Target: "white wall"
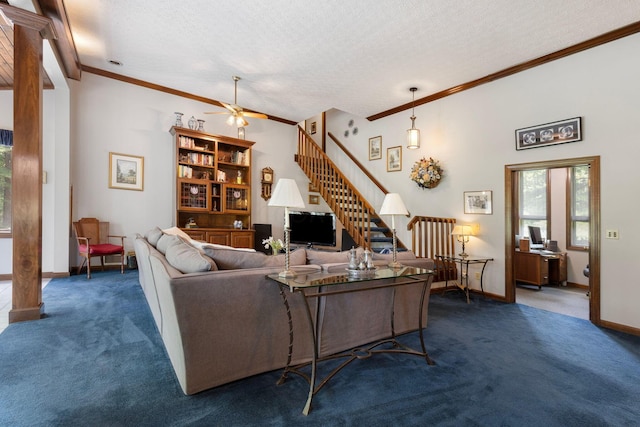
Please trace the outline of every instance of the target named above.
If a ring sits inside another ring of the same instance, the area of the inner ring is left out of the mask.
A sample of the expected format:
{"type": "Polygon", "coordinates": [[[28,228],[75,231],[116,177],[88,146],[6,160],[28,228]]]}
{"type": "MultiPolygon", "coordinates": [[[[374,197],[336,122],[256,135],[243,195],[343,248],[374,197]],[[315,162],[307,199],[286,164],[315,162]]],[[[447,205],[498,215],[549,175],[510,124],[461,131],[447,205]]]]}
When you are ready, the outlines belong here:
{"type": "Polygon", "coordinates": [[[550,169],[551,215],[551,239],[557,241],[559,249],[567,252],[567,281],[573,283],[588,286],[589,282],[588,278],[584,276],[583,271],[586,266],[589,262],[589,253],[585,251],[569,250],[566,237],[566,222],[567,182],[569,169],[565,168],[550,169]]]}
{"type": "MultiPolygon", "coordinates": [[[[634,35],[416,108],[416,125],[422,132],[422,147],[414,151],[403,149],[403,166],[401,172],[386,172],[386,148],[405,144],[405,132],[410,126],[409,111],[372,122],[337,111],[331,111],[327,118],[327,130],[338,136],[343,134],[349,120],[354,119],[360,130],[359,135],[340,138],[389,190],[400,193],[412,215],[455,217],[459,222],[480,223],[481,235],[468,246],[470,253],[495,257],[485,272],[485,290],[498,295],[505,295],[505,225],[504,166],[529,162],[601,155],[601,220],[603,229],[619,229],[620,240],[603,239],[601,243],[601,320],[640,328],[640,312],[637,308],[640,292],[633,264],[637,237],[633,232],[640,201],[633,194],[636,183],[640,182],[640,171],[635,140],[637,116],[640,109],[640,85],[636,82],[640,71],[640,35],[634,35]],[[583,116],[583,141],[521,151],[515,151],[515,129],[577,116],[583,116]],[[425,155],[441,160],[446,176],[436,189],[421,190],[408,178],[412,164],[425,155]],[[493,215],[464,215],[463,210],[463,191],[493,190],[493,215]],[[382,134],[383,160],[367,161],[368,138],[382,134]]],[[[407,218],[399,218],[399,238],[410,243],[410,236],[406,228],[407,218]]],[[[378,207],[383,195],[363,187],[362,192],[378,207]]]]}
{"type": "MultiPolygon", "coordinates": [[[[66,274],[68,270],[69,222],[69,128],[70,124],[69,91],[66,81],[59,68],[49,42],[44,42],[43,47],[43,65],[55,88],[54,90],[45,90],[43,94],[43,168],[47,176],[47,182],[43,183],[42,202],[43,217],[42,224],[42,274],[59,273],[66,274]]],[[[0,128],[13,130],[13,91],[0,91],[0,128]]],[[[1,238],[0,243],[0,274],[12,274],[12,239],[1,238]]]]}
{"type": "MultiPolygon", "coordinates": [[[[72,129],[72,149],[73,219],[93,216],[110,221],[112,233],[132,236],[136,233],[143,233],[155,226],[163,228],[175,225],[175,143],[169,131],[175,121],[174,111],[184,112],[183,121],[184,125],[192,115],[205,120],[204,129],[209,133],[232,136],[237,136],[236,129],[225,125],[225,115],[204,115],[204,111],[216,111],[217,107],[87,73],[83,73],[82,81],[72,83],[72,109],[75,120],[72,129]],[[144,157],[144,192],[108,188],[108,173],[109,151],[144,157]]],[[[269,208],[260,195],[260,169],[269,166],[274,170],[275,178],[296,178],[301,189],[306,189],[308,182],[294,161],[297,127],[272,121],[254,119],[246,129],[246,139],[254,141],[252,165],[252,223],[273,223],[273,235],[282,235],[284,208],[269,208]]],[[[132,249],[132,239],[126,239],[127,251],[132,249]]]]}

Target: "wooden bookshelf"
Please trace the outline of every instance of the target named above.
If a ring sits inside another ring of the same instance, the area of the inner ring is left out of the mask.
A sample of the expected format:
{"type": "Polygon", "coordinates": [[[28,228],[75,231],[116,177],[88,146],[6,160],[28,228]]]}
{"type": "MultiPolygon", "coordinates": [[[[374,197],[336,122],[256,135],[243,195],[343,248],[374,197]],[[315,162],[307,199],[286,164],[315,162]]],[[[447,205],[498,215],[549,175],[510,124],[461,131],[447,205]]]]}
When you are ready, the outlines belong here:
{"type": "Polygon", "coordinates": [[[251,162],[253,142],[230,137],[211,134],[174,126],[170,131],[174,138],[176,150],[176,224],[193,238],[213,243],[239,247],[254,247],[254,234],[251,223],[251,162]],[[197,224],[197,228],[186,227],[191,219],[197,224]],[[239,221],[243,222],[241,229],[233,227],[239,221]]]}

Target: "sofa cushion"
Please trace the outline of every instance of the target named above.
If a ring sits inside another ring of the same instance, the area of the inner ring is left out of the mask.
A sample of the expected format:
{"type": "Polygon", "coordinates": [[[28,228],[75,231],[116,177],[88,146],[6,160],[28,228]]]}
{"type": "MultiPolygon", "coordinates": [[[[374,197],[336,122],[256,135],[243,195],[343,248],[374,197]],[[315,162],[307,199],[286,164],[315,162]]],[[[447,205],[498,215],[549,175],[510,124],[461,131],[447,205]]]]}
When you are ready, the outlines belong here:
{"type": "Polygon", "coordinates": [[[172,227],[170,228],[162,229],[162,233],[170,235],[175,235],[179,236],[184,240],[188,242],[192,239],[191,238],[186,232],[177,227],[172,227]]]}
{"type": "MultiPolygon", "coordinates": [[[[350,259],[350,251],[344,251],[340,252],[332,251],[327,251],[315,250],[311,249],[306,251],[307,255],[308,264],[320,265],[334,263],[348,263],[350,259]]],[[[364,250],[361,246],[356,249],[356,254],[359,259],[364,255],[364,250]]]]}
{"type": "Polygon", "coordinates": [[[252,248],[237,248],[229,246],[217,244],[209,243],[191,239],[188,242],[195,247],[203,251],[207,248],[212,249],[225,249],[233,251],[246,252],[256,252],[256,250],[252,248]]]}
{"type": "Polygon", "coordinates": [[[179,236],[175,235],[162,234],[162,235],[158,240],[156,245],[156,249],[161,253],[166,255],[166,252],[169,247],[184,242],[179,236]]]}
{"type": "MultiPolygon", "coordinates": [[[[276,256],[267,255],[261,252],[249,252],[239,251],[232,249],[226,249],[214,248],[209,245],[204,245],[204,253],[213,259],[220,270],[228,270],[279,266],[285,266],[285,254],[276,255],[276,256]]],[[[290,252],[290,266],[297,265],[306,265],[306,251],[302,248],[290,252]]]]}
{"type": "MultiPolygon", "coordinates": [[[[170,245],[167,249],[165,255],[168,263],[173,267],[185,274],[209,271],[218,269],[216,263],[210,258],[192,246],[180,240],[179,240],[177,244],[170,245]]],[[[175,237],[179,239],[177,236],[172,236],[175,237]]]]}
{"type": "Polygon", "coordinates": [[[156,247],[158,241],[163,234],[161,229],[157,226],[146,232],[144,236],[147,240],[152,246],[156,247]]]}

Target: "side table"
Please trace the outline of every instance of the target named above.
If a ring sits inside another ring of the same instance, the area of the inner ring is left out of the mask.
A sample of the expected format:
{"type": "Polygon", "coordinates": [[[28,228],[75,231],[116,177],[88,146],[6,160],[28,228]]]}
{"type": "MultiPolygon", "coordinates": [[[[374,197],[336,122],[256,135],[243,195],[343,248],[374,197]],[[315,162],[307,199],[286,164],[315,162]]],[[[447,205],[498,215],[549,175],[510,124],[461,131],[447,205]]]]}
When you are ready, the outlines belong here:
{"type": "Polygon", "coordinates": [[[478,264],[482,264],[482,269],[480,275],[480,285],[482,294],[484,297],[483,281],[483,277],[486,266],[489,261],[493,261],[493,258],[469,256],[464,257],[460,256],[456,256],[436,255],[444,264],[445,261],[457,263],[460,263],[460,281],[449,280],[449,273],[447,269],[445,273],[445,292],[448,287],[449,281],[451,281],[460,289],[465,293],[467,303],[470,303],[469,290],[469,273],[468,275],[469,265],[478,264]]]}

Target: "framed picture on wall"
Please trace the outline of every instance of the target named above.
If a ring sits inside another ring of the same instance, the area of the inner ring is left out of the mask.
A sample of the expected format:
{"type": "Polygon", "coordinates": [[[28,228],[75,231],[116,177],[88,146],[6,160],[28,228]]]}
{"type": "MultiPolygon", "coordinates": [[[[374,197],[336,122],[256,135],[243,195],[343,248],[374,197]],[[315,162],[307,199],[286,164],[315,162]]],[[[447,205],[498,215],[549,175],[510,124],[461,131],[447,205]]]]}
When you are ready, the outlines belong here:
{"type": "Polygon", "coordinates": [[[144,161],[144,157],[109,152],[109,188],[143,191],[144,161]]]}
{"type": "Polygon", "coordinates": [[[315,134],[317,130],[317,122],[312,122],[310,128],[310,132],[311,134],[315,134]]]}
{"type": "Polygon", "coordinates": [[[377,136],[375,137],[369,138],[369,160],[382,159],[382,136],[377,136]]]}
{"type": "Polygon", "coordinates": [[[400,145],[395,147],[391,147],[387,149],[387,172],[396,171],[401,171],[402,167],[402,148],[400,145]]]}
{"type": "Polygon", "coordinates": [[[472,191],[464,192],[464,214],[492,214],[492,191],[486,190],[488,191],[472,191]]]}
{"type": "Polygon", "coordinates": [[[582,140],[581,116],[569,119],[520,129],[516,129],[516,150],[521,150],[565,143],[580,141],[582,140]]]}

